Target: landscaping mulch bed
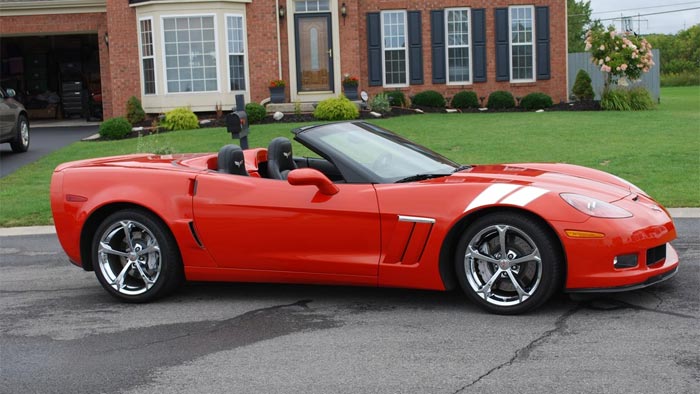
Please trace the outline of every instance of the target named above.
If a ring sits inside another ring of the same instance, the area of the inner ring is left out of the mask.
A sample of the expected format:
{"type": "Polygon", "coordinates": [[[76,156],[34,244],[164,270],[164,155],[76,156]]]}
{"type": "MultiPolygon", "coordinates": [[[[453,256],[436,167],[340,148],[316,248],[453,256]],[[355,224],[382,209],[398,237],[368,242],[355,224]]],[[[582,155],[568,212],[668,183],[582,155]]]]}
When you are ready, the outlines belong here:
{"type": "MultiPolygon", "coordinates": [[[[545,112],[552,111],[597,111],[601,110],[600,101],[590,100],[567,103],[562,102],[544,110],[545,112]]],[[[283,118],[279,120],[274,120],[272,113],[254,124],[286,123],[297,123],[319,121],[310,113],[303,113],[299,114],[285,114],[283,118]]],[[[444,108],[437,108],[416,106],[412,108],[396,107],[392,107],[389,113],[382,114],[381,118],[385,118],[419,114],[416,109],[423,111],[425,113],[445,113],[448,111],[444,108]]],[[[133,131],[125,138],[135,138],[152,134],[169,132],[161,128],[153,127],[156,117],[148,117],[143,121],[133,126],[142,129],[133,131]]],[[[209,113],[200,113],[200,128],[226,127],[226,119],[225,115],[218,117],[216,113],[213,112],[209,113]]],[[[519,107],[508,109],[486,109],[472,108],[458,109],[457,112],[462,113],[490,113],[513,112],[535,112],[533,111],[527,111],[519,107]]],[[[369,110],[363,109],[360,113],[359,119],[377,119],[369,110]]],[[[98,138],[93,141],[100,141],[105,140],[102,138],[98,138]]]]}

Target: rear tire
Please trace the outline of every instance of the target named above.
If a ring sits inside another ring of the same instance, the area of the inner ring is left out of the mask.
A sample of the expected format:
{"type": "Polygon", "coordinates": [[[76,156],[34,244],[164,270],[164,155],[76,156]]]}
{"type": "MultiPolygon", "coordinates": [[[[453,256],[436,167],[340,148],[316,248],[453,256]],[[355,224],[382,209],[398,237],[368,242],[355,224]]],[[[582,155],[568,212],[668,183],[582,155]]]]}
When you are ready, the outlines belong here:
{"type": "Polygon", "coordinates": [[[16,134],[14,138],[10,143],[13,152],[18,153],[22,153],[27,151],[29,146],[30,139],[29,130],[29,124],[27,119],[25,115],[20,115],[17,122],[17,127],[16,134]]]}
{"type": "Polygon", "coordinates": [[[523,214],[508,212],[498,212],[481,217],[469,226],[460,239],[455,258],[455,267],[460,284],[466,295],[481,307],[489,312],[508,315],[524,313],[540,306],[561,286],[563,259],[556,240],[549,229],[540,222],[523,214]]]}
{"type": "Polygon", "coordinates": [[[181,258],[176,242],[169,230],[155,215],[145,211],[133,209],[127,209],[115,213],[106,218],[97,229],[92,249],[93,266],[98,280],[108,293],[121,301],[137,303],[152,301],[173,291],[182,281],[184,276],[181,258]]]}

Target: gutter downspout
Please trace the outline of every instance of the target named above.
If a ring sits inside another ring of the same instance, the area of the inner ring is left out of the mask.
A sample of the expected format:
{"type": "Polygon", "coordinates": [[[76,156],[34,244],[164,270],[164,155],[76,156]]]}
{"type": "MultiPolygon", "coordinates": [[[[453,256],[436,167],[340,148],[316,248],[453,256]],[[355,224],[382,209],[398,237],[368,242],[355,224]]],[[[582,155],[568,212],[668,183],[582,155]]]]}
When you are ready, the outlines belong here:
{"type": "Polygon", "coordinates": [[[282,79],[282,67],[281,60],[282,62],[281,52],[280,19],[278,14],[279,10],[279,0],[276,0],[275,16],[276,22],[277,39],[278,71],[278,79],[282,79]]]}

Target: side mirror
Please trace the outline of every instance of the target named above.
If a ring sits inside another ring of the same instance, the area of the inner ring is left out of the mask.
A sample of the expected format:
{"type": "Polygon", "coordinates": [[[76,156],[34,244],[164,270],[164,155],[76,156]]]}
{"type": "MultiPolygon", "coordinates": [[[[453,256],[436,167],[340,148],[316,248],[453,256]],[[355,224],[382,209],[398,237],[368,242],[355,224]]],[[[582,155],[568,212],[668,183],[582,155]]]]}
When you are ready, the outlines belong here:
{"type": "Polygon", "coordinates": [[[309,168],[294,169],[289,173],[287,179],[288,183],[295,186],[310,185],[316,186],[322,194],[329,195],[333,195],[339,192],[338,187],[329,180],[324,174],[317,170],[309,168]]]}
{"type": "Polygon", "coordinates": [[[15,90],[10,88],[11,89],[6,89],[7,96],[10,98],[11,98],[17,95],[16,94],[15,90]]]}

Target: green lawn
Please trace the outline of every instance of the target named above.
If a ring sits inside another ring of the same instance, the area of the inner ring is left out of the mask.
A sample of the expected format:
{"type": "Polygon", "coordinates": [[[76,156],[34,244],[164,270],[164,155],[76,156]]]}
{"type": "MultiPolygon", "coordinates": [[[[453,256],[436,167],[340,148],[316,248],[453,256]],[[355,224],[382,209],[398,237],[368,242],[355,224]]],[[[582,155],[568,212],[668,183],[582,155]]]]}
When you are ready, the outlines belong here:
{"type": "MultiPolygon", "coordinates": [[[[464,164],[533,161],[573,163],[600,169],[622,177],[642,188],[668,207],[700,207],[700,87],[662,88],[662,102],[656,110],[641,112],[583,112],[432,114],[416,115],[376,120],[377,124],[395,131],[464,164]]],[[[52,169],[62,162],[79,159],[138,152],[139,140],[134,139],[114,142],[78,142],[60,150],[0,180],[0,227],[48,224],[52,223],[49,202],[49,183],[52,169]]],[[[179,152],[213,152],[232,140],[223,128],[166,133],[143,138],[140,145],[167,145],[179,152]]],[[[275,136],[290,136],[289,130],[299,124],[251,125],[250,146],[265,146],[275,136]]],[[[295,154],[308,154],[299,145],[295,144],[295,154]]]]}

